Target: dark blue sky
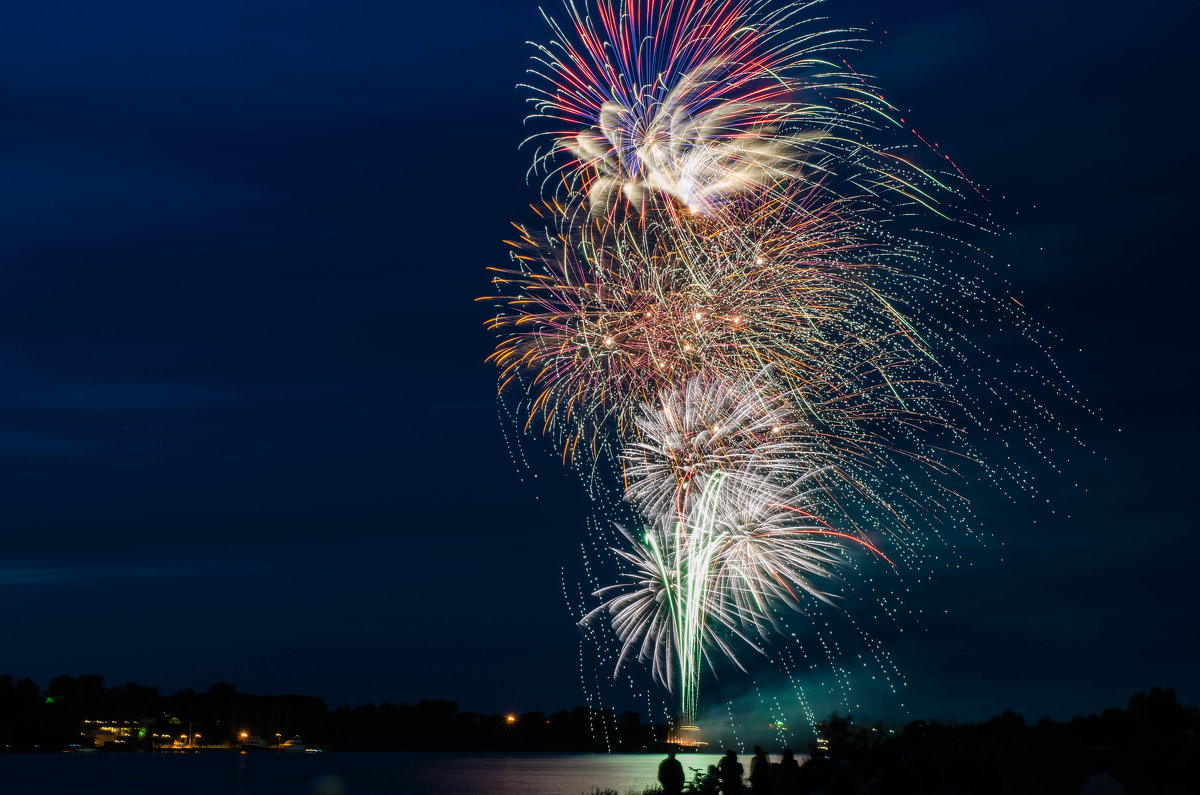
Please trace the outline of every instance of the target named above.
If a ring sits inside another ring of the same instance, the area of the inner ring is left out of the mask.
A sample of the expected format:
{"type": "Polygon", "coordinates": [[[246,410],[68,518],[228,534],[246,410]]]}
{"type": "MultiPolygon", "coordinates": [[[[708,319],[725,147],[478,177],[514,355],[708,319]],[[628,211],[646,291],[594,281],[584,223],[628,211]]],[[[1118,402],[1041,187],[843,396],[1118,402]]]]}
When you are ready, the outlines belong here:
{"type": "MultiPolygon", "coordinates": [[[[547,459],[537,486],[521,482],[502,441],[479,296],[490,291],[484,268],[507,261],[502,238],[537,197],[524,183],[522,79],[532,40],[547,38],[534,2],[387,3],[177,2],[9,2],[0,13],[0,490],[4,520],[0,561],[0,671],[37,678],[91,672],[176,689],[228,679],[247,692],[304,692],[336,703],[447,697],[475,710],[558,708],[580,703],[576,632],[561,596],[562,567],[575,567],[587,508],[581,488],[547,459]]],[[[1099,463],[1073,464],[1042,489],[1063,510],[1051,524],[1002,499],[981,506],[1005,553],[975,549],[971,575],[940,574],[911,596],[927,613],[923,633],[895,646],[913,714],[976,718],[1008,708],[1060,717],[1122,703],[1132,691],[1161,683],[1200,703],[1194,592],[1197,419],[1194,288],[1197,162],[1192,115],[1194,4],[1043,3],[1025,0],[976,8],[953,2],[830,2],[825,9],[840,22],[870,26],[881,42],[856,61],[988,192],[1015,235],[998,247],[1034,316],[1060,333],[1059,360],[1106,421],[1083,432],[1099,463]]]]}

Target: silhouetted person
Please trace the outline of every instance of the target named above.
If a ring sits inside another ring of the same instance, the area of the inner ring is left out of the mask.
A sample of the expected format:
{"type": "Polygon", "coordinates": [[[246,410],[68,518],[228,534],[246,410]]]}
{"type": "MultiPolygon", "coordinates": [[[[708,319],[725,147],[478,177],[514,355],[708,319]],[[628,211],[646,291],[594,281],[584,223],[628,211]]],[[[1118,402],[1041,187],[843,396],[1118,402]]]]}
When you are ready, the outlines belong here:
{"type": "Polygon", "coordinates": [[[974,761],[958,756],[950,765],[947,774],[947,795],[973,795],[982,789],[981,778],[978,766],[974,761]]]}
{"type": "Polygon", "coordinates": [[[724,795],[731,795],[742,792],[743,767],[732,749],[728,749],[718,765],[718,771],[721,784],[721,790],[724,795]]]}
{"type": "Polygon", "coordinates": [[[749,778],[752,791],[755,795],[762,795],[770,792],[771,788],[770,761],[760,745],[754,747],[755,754],[751,761],[749,778]]]}
{"type": "Polygon", "coordinates": [[[940,771],[927,756],[917,756],[915,763],[915,773],[917,792],[928,793],[939,791],[942,781],[942,776],[940,771]]]}
{"type": "Polygon", "coordinates": [[[903,757],[898,752],[894,752],[881,761],[876,779],[879,795],[910,795],[914,790],[914,780],[903,757]]]}
{"type": "Polygon", "coordinates": [[[657,778],[663,789],[664,795],[680,795],[685,781],[685,777],[681,763],[676,758],[676,750],[668,750],[668,756],[659,765],[657,778]]]}
{"type": "Polygon", "coordinates": [[[801,779],[800,767],[794,757],[793,751],[789,748],[784,750],[781,761],[771,766],[771,791],[776,795],[799,795],[801,779]]]}
{"type": "Polygon", "coordinates": [[[1096,760],[1093,767],[1093,774],[1083,786],[1079,795],[1126,795],[1122,785],[1112,776],[1106,759],[1101,758],[1096,760]]]}
{"type": "Polygon", "coordinates": [[[718,795],[720,784],[720,777],[718,769],[716,765],[710,765],[707,772],[703,777],[699,779],[699,791],[701,795],[718,795]]]}
{"type": "Polygon", "coordinates": [[[828,759],[813,755],[801,768],[801,789],[806,792],[815,791],[825,793],[829,787],[831,763],[828,759]]]}
{"type": "Polygon", "coordinates": [[[857,776],[853,767],[848,759],[842,758],[833,766],[829,789],[831,795],[855,795],[858,789],[858,783],[857,776]]]}

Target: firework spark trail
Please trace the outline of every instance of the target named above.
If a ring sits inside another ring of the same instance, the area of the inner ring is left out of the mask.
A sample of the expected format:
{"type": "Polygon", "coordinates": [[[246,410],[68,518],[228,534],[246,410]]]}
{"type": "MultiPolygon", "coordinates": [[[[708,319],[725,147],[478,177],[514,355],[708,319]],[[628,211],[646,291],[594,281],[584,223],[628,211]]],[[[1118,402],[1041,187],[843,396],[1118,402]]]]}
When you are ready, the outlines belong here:
{"type": "Polygon", "coordinates": [[[899,126],[894,109],[862,76],[828,58],[859,43],[859,30],[827,30],[807,16],[815,1],[774,6],[762,0],[728,0],[706,4],[693,0],[598,0],[595,20],[568,1],[566,27],[546,16],[554,36],[550,45],[539,45],[530,89],[535,109],[530,119],[548,122],[553,129],[530,140],[551,139],[535,159],[534,168],[545,167],[547,185],[560,174],[571,198],[585,197],[592,214],[612,216],[620,209],[616,197],[622,195],[636,213],[667,196],[679,202],[667,209],[711,214],[746,192],[794,182],[836,192],[831,176],[859,190],[929,196],[917,181],[931,177],[893,153],[869,147],[863,133],[884,126],[899,126]]]}
{"type": "Polygon", "coordinates": [[[651,661],[655,676],[670,689],[678,690],[682,715],[693,720],[697,710],[701,664],[713,648],[737,662],[737,652],[730,644],[733,638],[758,651],[754,637],[765,631],[762,623],[772,602],[783,601],[798,606],[798,593],[828,600],[813,578],[830,576],[840,545],[812,536],[821,533],[818,528],[798,526],[771,501],[790,491],[737,483],[738,477],[719,472],[708,478],[686,521],[661,521],[640,539],[625,533],[635,550],[616,552],[636,567],[628,583],[605,587],[598,592],[606,601],[584,618],[585,625],[604,612],[613,615],[612,625],[622,643],[618,664],[631,655],[651,661]],[[747,499],[746,490],[759,493],[747,499]]]}
{"type": "Polygon", "coordinates": [[[708,479],[738,471],[793,482],[810,475],[821,453],[816,449],[816,436],[805,424],[794,419],[787,405],[750,381],[737,381],[728,386],[712,376],[697,375],[689,379],[681,390],[664,391],[656,405],[646,404],[637,420],[638,440],[627,443],[621,455],[625,468],[627,498],[649,517],[674,515],[685,518],[688,492],[704,493],[708,479]]]}
{"type": "Polygon", "coordinates": [[[643,512],[649,526],[642,539],[625,532],[635,551],[615,550],[636,569],[627,582],[598,590],[604,602],[583,619],[586,623],[607,612],[622,645],[617,664],[632,656],[651,661],[655,676],[680,695],[681,715],[688,721],[696,716],[701,662],[713,648],[738,663],[732,638],[759,652],[755,638],[776,627],[775,608],[781,605],[800,610],[802,596],[830,602],[816,582],[832,577],[846,543],[855,544],[884,557],[871,543],[832,529],[814,514],[824,496],[818,477],[833,466],[817,446],[821,441],[803,424],[791,420],[785,405],[752,379],[727,385],[712,377],[694,376],[680,391],[662,393],[660,405],[645,405],[638,425],[642,440],[625,448],[627,499],[643,512]]]}
{"type": "Polygon", "coordinates": [[[609,434],[611,421],[625,434],[640,404],[695,373],[711,373],[731,380],[766,368],[803,409],[834,429],[860,427],[865,419],[880,417],[913,425],[950,425],[935,408],[942,395],[936,380],[926,372],[930,357],[922,337],[871,281],[884,266],[851,257],[870,251],[871,244],[857,239],[836,210],[815,207],[773,218],[759,209],[740,226],[691,222],[681,226],[665,218],[648,226],[625,226],[601,236],[580,234],[580,251],[572,250],[564,236],[548,239],[524,232],[516,266],[494,279],[509,308],[489,325],[508,334],[492,356],[506,384],[515,378],[534,393],[528,413],[543,415],[543,428],[586,437],[592,447],[598,432],[609,434]]]}
{"type": "Polygon", "coordinates": [[[548,204],[559,220],[556,231],[540,237],[522,228],[515,269],[496,278],[497,287],[517,292],[492,328],[511,332],[493,355],[505,386],[517,379],[532,393],[527,427],[538,413],[562,441],[564,459],[574,459],[581,439],[594,454],[614,430],[616,455],[626,466],[626,498],[641,510],[649,529],[632,552],[617,550],[635,569],[633,590],[601,588],[612,617],[624,660],[634,649],[669,686],[677,667],[682,715],[696,715],[700,662],[712,646],[737,662],[730,635],[749,644],[771,624],[776,602],[799,608],[797,592],[826,599],[812,578],[830,576],[841,540],[873,546],[852,534],[816,527],[815,494],[841,506],[819,475],[834,472],[868,502],[882,502],[868,483],[853,476],[854,464],[874,461],[881,437],[869,424],[880,417],[915,425],[949,425],[939,416],[909,409],[928,400],[912,388],[935,380],[907,374],[925,353],[917,334],[886,299],[856,272],[864,266],[850,256],[872,243],[863,220],[877,192],[896,173],[869,165],[874,151],[839,134],[866,127],[861,116],[798,99],[805,89],[819,95],[842,84],[813,57],[831,38],[822,31],[798,33],[799,4],[771,13],[754,1],[697,7],[667,2],[598,7],[603,35],[571,5],[578,48],[555,23],[557,51],[541,50],[554,90],[540,92],[539,111],[579,130],[559,137],[557,149],[575,155],[568,177],[604,221],[578,223],[571,205],[548,204]],[[610,210],[618,191],[638,213],[635,223],[610,210]],[[740,380],[755,372],[775,382],[776,395],[740,380]],[[842,183],[858,190],[853,201],[831,187],[842,183]],[[744,20],[759,13],[758,29],[744,20]]]}
{"type": "MultiPolygon", "coordinates": [[[[593,588],[603,603],[581,613],[589,634],[601,615],[609,616],[618,642],[615,667],[632,658],[650,662],[653,675],[678,694],[683,718],[696,718],[701,664],[761,647],[760,638],[783,627],[785,614],[832,600],[825,587],[874,558],[890,565],[920,566],[931,539],[944,543],[957,528],[970,535],[974,517],[951,482],[983,459],[967,432],[1014,433],[1041,453],[1037,422],[1053,417],[1014,384],[980,373],[977,322],[989,312],[1038,346],[1040,332],[1006,299],[999,308],[984,286],[956,268],[954,231],[913,226],[921,216],[970,230],[994,230],[973,216],[951,221],[951,203],[976,189],[955,166],[949,175],[926,170],[888,135],[908,127],[880,93],[842,57],[858,33],[824,29],[808,16],[813,4],[736,0],[597,0],[594,12],[567,0],[565,26],[547,16],[554,39],[536,49],[531,119],[546,122],[533,169],[545,174],[544,230],[519,225],[510,268],[493,268],[498,313],[487,326],[502,336],[492,356],[515,424],[550,438],[566,463],[580,469],[600,513],[626,514],[617,555],[629,568],[619,584],[593,588]]],[[[1028,475],[1011,462],[981,467],[993,481],[1009,478],[1025,489],[1028,475]]],[[[1035,369],[1016,364],[1012,372],[1046,380],[1035,369]]]]}

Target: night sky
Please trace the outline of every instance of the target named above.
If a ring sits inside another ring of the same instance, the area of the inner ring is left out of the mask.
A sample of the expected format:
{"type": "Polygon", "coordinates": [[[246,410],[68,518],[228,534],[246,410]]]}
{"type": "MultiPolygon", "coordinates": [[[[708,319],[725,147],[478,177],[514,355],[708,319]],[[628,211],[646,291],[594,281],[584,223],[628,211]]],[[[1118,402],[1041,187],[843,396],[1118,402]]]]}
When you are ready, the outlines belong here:
{"type": "MultiPolygon", "coordinates": [[[[581,703],[577,631],[562,595],[563,568],[576,569],[588,508],[583,488],[548,456],[523,483],[504,445],[489,352],[486,266],[506,264],[509,222],[530,220],[521,90],[531,40],[548,38],[534,2],[146,2],[8,2],[0,13],[0,464],[0,671],[38,680],[82,672],[157,685],[165,692],[227,680],[246,692],[315,694],[334,704],[444,697],[475,711],[557,709],[581,703]]],[[[1060,718],[1122,704],[1133,691],[1161,684],[1200,704],[1200,640],[1195,613],[1197,422],[1194,63],[1195,3],[1054,2],[830,2],[824,8],[837,22],[868,27],[879,43],[852,60],[989,194],[991,209],[1012,231],[1001,252],[1032,316],[1059,333],[1058,361],[1104,420],[1082,426],[1090,453],[1041,484],[1058,513],[1034,522],[1030,507],[998,498],[979,507],[1003,547],[968,549],[970,569],[939,571],[909,596],[927,618],[891,650],[906,676],[910,715],[978,719],[1005,709],[1060,718]]]]}

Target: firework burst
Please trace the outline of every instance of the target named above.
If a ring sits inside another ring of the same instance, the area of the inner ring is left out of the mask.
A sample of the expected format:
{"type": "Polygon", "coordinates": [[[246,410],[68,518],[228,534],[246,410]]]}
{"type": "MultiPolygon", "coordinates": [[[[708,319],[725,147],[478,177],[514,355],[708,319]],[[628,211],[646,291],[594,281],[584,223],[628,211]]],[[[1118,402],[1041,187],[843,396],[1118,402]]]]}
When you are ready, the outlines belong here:
{"type": "Polygon", "coordinates": [[[708,4],[691,0],[599,0],[594,17],[567,2],[567,26],[547,17],[556,38],[538,49],[533,85],[534,118],[553,128],[532,138],[553,141],[534,162],[563,177],[570,197],[585,197],[593,215],[615,215],[620,196],[639,214],[651,203],[708,215],[748,194],[801,184],[830,191],[833,176],[853,181],[857,190],[910,190],[909,164],[865,144],[863,131],[894,122],[894,110],[861,76],[840,68],[828,58],[856,42],[856,31],[827,30],[806,15],[815,3],[771,4],[757,0],[726,0],[708,4]]]}
{"type": "Polygon", "coordinates": [[[640,538],[622,529],[633,550],[618,549],[614,552],[634,567],[624,581],[596,592],[605,601],[584,618],[585,623],[607,612],[621,644],[617,666],[632,656],[651,663],[654,676],[680,696],[681,716],[690,721],[696,717],[701,663],[715,652],[740,666],[737,645],[761,652],[759,638],[778,625],[779,609],[801,610],[805,597],[831,602],[818,582],[834,577],[836,568],[845,561],[847,542],[884,555],[870,543],[830,528],[809,510],[820,501],[821,489],[810,482],[817,473],[804,473],[797,480],[778,482],[779,472],[739,468],[731,471],[722,468],[703,480],[696,497],[684,510],[659,515],[640,538]]]}
{"type": "Polygon", "coordinates": [[[763,370],[815,422],[851,438],[862,420],[892,414],[915,426],[949,424],[938,410],[939,388],[924,341],[875,282],[896,269],[877,255],[882,245],[859,233],[839,206],[777,202],[745,214],[736,224],[697,218],[675,220],[665,215],[649,222],[539,235],[523,229],[512,269],[500,270],[494,281],[507,307],[489,326],[505,334],[492,357],[506,385],[516,380],[529,392],[528,421],[541,414],[543,429],[554,429],[573,452],[582,436],[593,450],[609,433],[628,438],[639,406],[697,373],[733,381],[763,370]]]}
{"type": "MultiPolygon", "coordinates": [[[[740,483],[753,476],[768,482],[801,479],[818,468],[821,457],[820,440],[807,424],[794,418],[794,410],[766,389],[766,378],[723,384],[714,376],[697,375],[689,379],[681,389],[663,392],[657,405],[646,404],[637,422],[638,439],[627,443],[621,455],[628,484],[625,495],[648,517],[686,516],[689,494],[705,494],[710,481],[738,473],[740,483]]],[[[738,489],[725,489],[727,496],[738,489]]]]}
{"type": "MultiPolygon", "coordinates": [[[[683,718],[697,716],[701,664],[759,648],[790,612],[833,601],[825,586],[857,567],[857,550],[893,563],[876,544],[888,539],[900,562],[921,560],[923,537],[964,503],[944,481],[961,462],[978,459],[965,430],[993,425],[1038,446],[1032,424],[1003,404],[1015,390],[974,370],[975,336],[961,329],[992,309],[991,297],[940,260],[950,232],[921,230],[912,219],[935,216],[949,225],[945,203],[964,194],[967,181],[923,169],[882,131],[908,128],[878,91],[837,56],[856,39],[853,31],[826,31],[808,17],[812,4],[738,0],[598,0],[593,14],[569,0],[563,26],[547,16],[554,38],[536,56],[533,118],[545,128],[533,168],[545,174],[542,230],[519,225],[510,268],[493,270],[497,313],[487,326],[502,337],[490,359],[499,368],[501,392],[517,395],[516,421],[553,439],[566,462],[591,459],[587,480],[601,512],[626,503],[644,530],[620,530],[625,545],[614,551],[627,568],[619,584],[592,587],[602,604],[585,612],[585,626],[608,615],[619,646],[616,664],[639,658],[677,695],[683,718]]],[[[1032,340],[1026,319],[1011,322],[1032,340]]]]}

